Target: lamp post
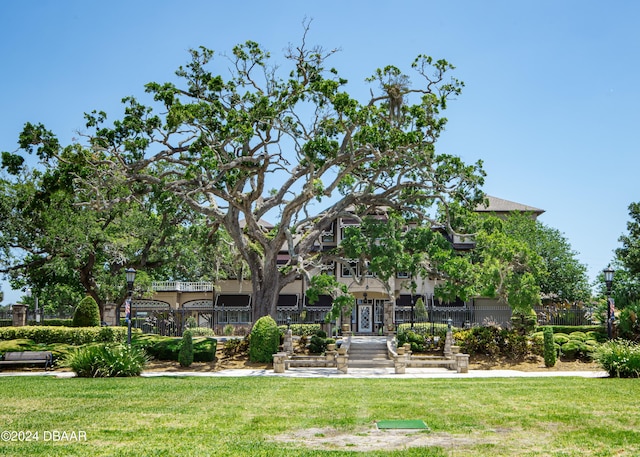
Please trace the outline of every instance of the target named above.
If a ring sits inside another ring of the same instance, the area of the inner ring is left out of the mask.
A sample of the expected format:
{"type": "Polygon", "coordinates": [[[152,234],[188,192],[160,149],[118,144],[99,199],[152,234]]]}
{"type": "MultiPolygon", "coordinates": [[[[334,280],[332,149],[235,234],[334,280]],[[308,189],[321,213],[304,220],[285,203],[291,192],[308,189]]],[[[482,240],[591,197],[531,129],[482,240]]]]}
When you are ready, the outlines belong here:
{"type": "Polygon", "coordinates": [[[128,268],[125,272],[126,276],[128,295],[127,299],[125,301],[125,314],[127,322],[128,327],[127,340],[128,345],[131,345],[131,325],[132,327],[131,310],[132,302],[133,288],[136,275],[136,270],[132,268],[128,268]]]}
{"type": "Polygon", "coordinates": [[[413,292],[411,295],[411,327],[413,330],[414,326],[415,315],[414,313],[415,305],[413,292]]]}
{"type": "Polygon", "coordinates": [[[612,337],[612,324],[614,317],[614,305],[613,300],[611,297],[611,292],[614,274],[614,270],[613,270],[610,265],[603,271],[607,292],[607,334],[609,339],[613,338],[612,337]]]}

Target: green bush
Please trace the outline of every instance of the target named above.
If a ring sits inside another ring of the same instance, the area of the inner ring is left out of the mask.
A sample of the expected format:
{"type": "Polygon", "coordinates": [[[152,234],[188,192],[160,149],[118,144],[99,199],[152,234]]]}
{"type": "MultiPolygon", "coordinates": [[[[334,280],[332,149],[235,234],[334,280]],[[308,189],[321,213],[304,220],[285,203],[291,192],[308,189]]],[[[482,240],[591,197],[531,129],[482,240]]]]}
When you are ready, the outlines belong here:
{"type": "Polygon", "coordinates": [[[192,333],[192,337],[196,337],[201,336],[211,337],[215,336],[214,330],[210,328],[206,327],[196,327],[188,329],[192,333]]]}
{"type": "Polygon", "coordinates": [[[569,342],[571,338],[566,334],[562,333],[554,333],[553,338],[554,338],[554,342],[562,346],[563,345],[568,342],[569,342]]]}
{"type": "Polygon", "coordinates": [[[50,319],[46,319],[42,320],[38,325],[35,320],[30,320],[27,325],[33,325],[56,326],[60,326],[73,327],[73,319],[60,319],[52,318],[50,319]]]}
{"type": "Polygon", "coordinates": [[[510,319],[513,329],[521,333],[526,334],[531,333],[535,328],[537,324],[537,315],[534,309],[525,310],[514,310],[511,319],[510,319]]]}
{"type": "Polygon", "coordinates": [[[627,378],[636,378],[640,377],[640,345],[626,340],[618,339],[601,344],[594,352],[593,357],[596,362],[612,377],[627,378]]]}
{"type": "Polygon", "coordinates": [[[194,360],[193,341],[191,331],[187,330],[183,332],[183,334],[178,356],[178,361],[182,367],[190,367],[194,360]]]}
{"type": "MultiPolygon", "coordinates": [[[[292,324],[288,327],[291,329],[293,335],[300,336],[311,336],[315,334],[322,329],[321,328],[320,324],[292,324]]],[[[281,333],[283,334],[286,332],[288,325],[282,325],[278,327],[281,333]]]]}
{"type": "Polygon", "coordinates": [[[231,357],[235,355],[247,353],[249,346],[249,338],[232,338],[224,342],[223,348],[223,352],[227,357],[231,357]]]}
{"type": "Polygon", "coordinates": [[[626,339],[633,341],[640,341],[640,301],[629,303],[620,313],[618,326],[620,337],[626,339]]]}
{"type": "Polygon", "coordinates": [[[318,335],[313,335],[310,340],[309,345],[309,352],[313,354],[323,354],[326,350],[326,339],[318,335]]]}
{"type": "Polygon", "coordinates": [[[554,344],[553,331],[552,329],[547,327],[543,332],[544,344],[544,350],[543,355],[546,368],[555,366],[557,354],[556,349],[554,344]]]}
{"type": "Polygon", "coordinates": [[[586,341],[587,337],[586,333],[584,332],[579,331],[575,331],[570,333],[569,334],[569,338],[573,340],[584,341],[582,342],[586,341]]]}
{"type": "Polygon", "coordinates": [[[92,297],[88,296],[82,299],[75,310],[72,323],[73,327],[85,327],[100,326],[100,314],[99,307],[95,300],[92,297]]]}
{"type": "Polygon", "coordinates": [[[122,377],[139,376],[143,370],[148,359],[144,351],[139,348],[120,344],[116,345],[96,344],[84,346],[73,351],[66,357],[64,365],[69,367],[76,373],[78,377],[122,377]]]}
{"type": "Polygon", "coordinates": [[[256,321],[251,331],[249,346],[249,359],[253,362],[271,362],[273,354],[277,353],[280,340],[280,332],[274,319],[270,316],[263,316],[256,321]]]}
{"type": "MultiPolygon", "coordinates": [[[[182,338],[162,336],[158,335],[139,335],[132,339],[132,345],[144,349],[149,356],[157,360],[172,361],[178,361],[178,359],[182,338]]],[[[215,360],[215,355],[217,344],[217,340],[209,337],[198,337],[193,339],[193,361],[198,362],[210,362],[215,360]]]]}
{"type": "MultiPolygon", "coordinates": [[[[25,326],[21,327],[0,327],[0,340],[11,340],[25,338],[33,341],[37,344],[48,344],[61,343],[73,345],[81,345],[93,343],[124,343],[127,339],[127,328],[121,327],[81,327],[75,328],[71,327],[45,326],[25,326]]],[[[139,333],[138,329],[135,333],[139,333]]]]}

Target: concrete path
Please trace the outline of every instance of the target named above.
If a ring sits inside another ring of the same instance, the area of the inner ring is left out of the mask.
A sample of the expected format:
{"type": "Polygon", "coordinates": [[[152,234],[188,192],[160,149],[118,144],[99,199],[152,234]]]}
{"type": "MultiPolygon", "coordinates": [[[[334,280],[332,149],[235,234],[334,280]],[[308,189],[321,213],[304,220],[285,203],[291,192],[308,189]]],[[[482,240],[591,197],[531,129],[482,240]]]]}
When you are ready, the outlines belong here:
{"type": "MultiPolygon", "coordinates": [[[[511,378],[534,377],[567,377],[598,378],[609,377],[605,371],[544,371],[528,372],[513,370],[471,370],[467,373],[461,373],[443,368],[407,368],[405,374],[395,374],[393,368],[350,368],[347,374],[340,373],[334,368],[292,368],[283,373],[276,373],[272,370],[262,369],[232,369],[213,372],[171,372],[153,371],[143,372],[141,376],[150,378],[157,377],[277,377],[304,378],[341,378],[345,379],[364,378],[391,378],[395,379],[438,378],[458,379],[475,378],[511,378]]],[[[74,372],[62,371],[15,371],[11,372],[0,372],[0,377],[7,377],[50,376],[60,378],[68,378],[75,377],[74,372]]]]}

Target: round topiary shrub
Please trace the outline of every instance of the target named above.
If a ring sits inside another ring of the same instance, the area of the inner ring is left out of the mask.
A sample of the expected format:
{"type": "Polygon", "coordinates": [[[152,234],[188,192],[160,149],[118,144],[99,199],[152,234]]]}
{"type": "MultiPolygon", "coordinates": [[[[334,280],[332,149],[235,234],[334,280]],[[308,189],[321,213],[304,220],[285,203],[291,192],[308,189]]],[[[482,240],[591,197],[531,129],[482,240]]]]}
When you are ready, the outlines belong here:
{"type": "Polygon", "coordinates": [[[182,367],[190,367],[194,360],[194,355],[192,334],[190,330],[185,330],[183,334],[179,352],[178,357],[178,361],[182,367]]]}
{"type": "Polygon", "coordinates": [[[563,345],[568,342],[569,342],[570,339],[568,335],[563,333],[557,333],[553,334],[554,342],[562,346],[563,345]]]}
{"type": "Polygon", "coordinates": [[[277,325],[274,319],[270,316],[264,316],[257,320],[252,329],[250,334],[249,351],[249,359],[253,362],[271,362],[273,354],[277,353],[280,340],[280,333],[277,325]]]}
{"type": "Polygon", "coordinates": [[[72,324],[75,327],[83,327],[100,326],[100,314],[99,307],[95,300],[92,297],[88,296],[80,301],[74,313],[72,324]]]}
{"type": "Polygon", "coordinates": [[[315,335],[311,337],[309,345],[309,352],[313,354],[320,354],[326,351],[326,343],[325,338],[318,335],[315,335]]]}

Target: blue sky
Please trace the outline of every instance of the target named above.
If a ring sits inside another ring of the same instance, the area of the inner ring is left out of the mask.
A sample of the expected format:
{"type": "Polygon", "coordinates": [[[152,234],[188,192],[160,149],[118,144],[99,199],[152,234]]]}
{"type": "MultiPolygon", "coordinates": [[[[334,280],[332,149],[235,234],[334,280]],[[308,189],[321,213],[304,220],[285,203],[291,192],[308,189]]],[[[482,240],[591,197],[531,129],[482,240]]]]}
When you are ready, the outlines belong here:
{"type": "MultiPolygon", "coordinates": [[[[593,279],[612,259],[620,235],[626,232],[629,203],[640,200],[640,188],[636,181],[640,164],[637,142],[640,68],[640,2],[631,1],[491,0],[423,1],[262,1],[226,2],[187,0],[37,1],[0,1],[0,61],[1,69],[0,150],[15,151],[18,134],[25,122],[42,122],[67,144],[83,126],[83,113],[97,108],[111,114],[112,120],[121,112],[120,99],[128,95],[141,96],[145,82],[172,80],[176,68],[188,61],[188,49],[202,45],[222,53],[249,39],[259,42],[277,58],[288,45],[300,42],[304,17],[313,19],[307,42],[341,50],[330,62],[350,81],[349,90],[365,99],[369,89],[363,80],[377,68],[391,63],[407,70],[418,53],[446,59],[457,67],[455,76],[467,83],[464,91],[445,113],[450,121],[439,145],[440,150],[461,156],[467,163],[483,159],[487,177],[484,189],[488,194],[546,210],[539,220],[564,234],[593,279]]],[[[20,294],[3,285],[5,304],[19,300],[20,294]]]]}

